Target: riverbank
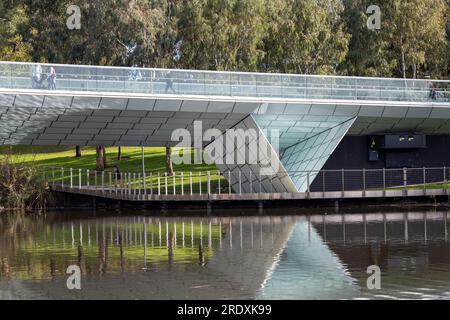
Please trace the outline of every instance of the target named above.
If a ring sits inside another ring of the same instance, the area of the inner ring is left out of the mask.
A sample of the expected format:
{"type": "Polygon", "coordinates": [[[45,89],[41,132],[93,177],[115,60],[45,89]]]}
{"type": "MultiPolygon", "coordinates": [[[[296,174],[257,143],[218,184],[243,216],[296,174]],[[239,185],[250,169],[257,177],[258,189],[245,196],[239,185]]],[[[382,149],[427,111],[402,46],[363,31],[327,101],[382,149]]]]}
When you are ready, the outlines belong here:
{"type": "Polygon", "coordinates": [[[134,210],[156,214],[180,214],[180,211],[202,211],[205,215],[214,214],[263,214],[265,209],[273,209],[280,210],[280,216],[285,213],[284,209],[294,209],[301,214],[308,214],[313,210],[320,212],[334,212],[342,210],[364,210],[386,208],[392,208],[396,210],[416,208],[432,209],[437,208],[446,209],[450,208],[448,196],[438,196],[432,197],[426,196],[410,198],[396,197],[391,198],[337,199],[298,199],[290,198],[267,199],[247,198],[241,201],[237,197],[229,200],[211,197],[207,195],[197,196],[197,199],[189,200],[181,198],[165,199],[163,195],[158,199],[147,201],[142,200],[136,201],[73,193],[53,192],[54,201],[49,209],[66,210],[79,209],[102,210],[134,210]]]}

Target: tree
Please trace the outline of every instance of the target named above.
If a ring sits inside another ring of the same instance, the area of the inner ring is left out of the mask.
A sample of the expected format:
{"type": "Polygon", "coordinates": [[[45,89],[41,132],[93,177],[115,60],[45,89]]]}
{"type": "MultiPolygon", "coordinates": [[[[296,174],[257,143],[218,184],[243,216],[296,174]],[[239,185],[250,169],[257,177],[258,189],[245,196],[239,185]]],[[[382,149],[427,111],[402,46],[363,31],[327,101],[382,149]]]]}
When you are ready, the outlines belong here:
{"type": "Polygon", "coordinates": [[[166,149],[166,171],[168,176],[173,176],[174,172],[173,171],[173,165],[171,157],[171,148],[167,146],[166,149]]]}
{"type": "Polygon", "coordinates": [[[117,161],[121,161],[122,159],[122,151],[121,146],[118,146],[118,150],[117,161]]]}
{"type": "Polygon", "coordinates": [[[386,13],[389,31],[389,40],[391,44],[391,51],[399,62],[396,73],[405,78],[410,77],[415,78],[430,75],[433,77],[438,77],[445,74],[445,67],[448,63],[448,45],[446,39],[446,15],[448,8],[447,4],[445,0],[411,0],[407,1],[397,0],[390,0],[386,8],[386,13]]]}
{"type": "Polygon", "coordinates": [[[177,14],[179,18],[178,25],[178,42],[180,46],[180,65],[182,68],[222,70],[256,71],[258,66],[258,62],[263,55],[261,48],[264,33],[263,0],[230,0],[226,1],[218,0],[183,0],[179,6],[177,14]]]}
{"type": "Polygon", "coordinates": [[[81,148],[80,146],[76,146],[75,158],[76,157],[78,158],[82,156],[81,153],[81,148]]]}
{"type": "Polygon", "coordinates": [[[369,15],[366,13],[369,6],[373,4],[373,0],[345,0],[344,5],[345,9],[343,13],[343,18],[345,22],[347,33],[351,34],[351,38],[349,44],[349,50],[345,60],[340,67],[341,71],[349,75],[361,76],[384,77],[392,76],[397,64],[396,60],[390,53],[390,44],[387,30],[389,24],[383,12],[387,11],[386,2],[382,2],[378,4],[381,10],[381,19],[382,25],[380,30],[371,30],[367,27],[367,23],[369,15]]]}
{"type": "Polygon", "coordinates": [[[174,57],[176,54],[177,31],[176,27],[177,19],[174,0],[155,0],[151,1],[145,0],[129,1],[126,10],[119,15],[127,30],[122,32],[120,37],[123,45],[133,48],[133,52],[125,58],[125,63],[129,65],[134,65],[166,68],[175,67],[175,62],[174,57]]]}
{"type": "Polygon", "coordinates": [[[265,47],[265,56],[261,68],[270,71],[307,74],[335,74],[338,65],[344,61],[348,48],[349,37],[344,28],[344,24],[340,16],[343,10],[343,6],[341,0],[266,0],[268,32],[264,39],[265,47]]]}
{"type": "Polygon", "coordinates": [[[96,171],[100,172],[105,170],[106,166],[106,156],[105,147],[103,146],[97,146],[96,149],[96,171]]]}
{"type": "Polygon", "coordinates": [[[145,0],[125,1],[121,0],[101,1],[79,0],[75,2],[68,0],[23,0],[26,15],[29,21],[22,33],[25,42],[32,44],[32,56],[34,60],[45,62],[78,64],[111,65],[130,66],[134,64],[156,67],[173,67],[174,46],[176,39],[174,5],[171,0],[145,0]],[[81,10],[81,30],[69,30],[66,25],[68,16],[66,12],[67,8],[75,3],[81,10]]]}
{"type": "Polygon", "coordinates": [[[10,1],[0,1],[0,60],[9,61],[30,61],[31,57],[30,55],[31,45],[24,41],[21,33],[21,29],[28,20],[24,7],[16,2],[10,1]]]}

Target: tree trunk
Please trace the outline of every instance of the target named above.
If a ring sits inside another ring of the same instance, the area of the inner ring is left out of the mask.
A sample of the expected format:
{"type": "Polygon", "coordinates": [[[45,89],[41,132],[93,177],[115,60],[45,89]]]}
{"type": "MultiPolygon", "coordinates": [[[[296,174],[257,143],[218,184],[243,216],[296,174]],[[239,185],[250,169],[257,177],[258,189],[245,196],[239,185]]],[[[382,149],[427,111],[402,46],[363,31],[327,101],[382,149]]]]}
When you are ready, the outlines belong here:
{"type": "Polygon", "coordinates": [[[81,148],[80,146],[76,146],[76,153],[75,157],[78,158],[82,157],[81,156],[81,148]]]}
{"type": "Polygon", "coordinates": [[[105,148],[102,146],[97,146],[96,151],[97,158],[96,159],[96,170],[100,172],[105,170],[106,166],[106,161],[105,148]]]}
{"type": "Polygon", "coordinates": [[[121,146],[118,147],[118,152],[117,161],[121,161],[122,159],[122,153],[121,146]]]}
{"type": "Polygon", "coordinates": [[[172,176],[173,174],[173,164],[171,158],[171,149],[170,147],[166,147],[166,171],[168,176],[172,176]]]}
{"type": "Polygon", "coordinates": [[[401,48],[401,58],[402,66],[403,78],[405,79],[407,78],[406,73],[406,66],[405,51],[402,43],[401,48]]]}

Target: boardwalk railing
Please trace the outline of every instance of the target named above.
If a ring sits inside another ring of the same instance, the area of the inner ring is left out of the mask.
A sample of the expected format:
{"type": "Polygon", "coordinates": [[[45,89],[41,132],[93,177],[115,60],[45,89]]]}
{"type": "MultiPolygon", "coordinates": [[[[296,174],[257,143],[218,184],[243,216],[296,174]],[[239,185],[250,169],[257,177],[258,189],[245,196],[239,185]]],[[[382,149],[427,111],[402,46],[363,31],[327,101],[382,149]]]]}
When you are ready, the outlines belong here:
{"type": "MultiPolygon", "coordinates": [[[[277,176],[271,177],[257,175],[251,172],[221,172],[217,171],[195,172],[175,172],[171,175],[159,172],[137,173],[104,171],[98,172],[87,169],[61,168],[51,168],[44,171],[44,177],[50,186],[62,188],[67,191],[83,191],[106,196],[117,197],[138,198],[142,199],[144,195],[170,196],[188,196],[196,195],[267,194],[280,193],[275,187],[276,179],[281,180],[286,177],[277,176]]],[[[289,178],[301,189],[299,193],[321,195],[325,198],[327,193],[340,194],[344,197],[354,191],[362,192],[362,197],[371,192],[379,192],[381,197],[387,192],[415,190],[427,190],[434,189],[447,190],[450,176],[450,167],[436,167],[432,168],[369,169],[351,170],[327,170],[304,172],[291,172],[289,178]]]]}
{"type": "Polygon", "coordinates": [[[450,102],[450,81],[440,80],[429,80],[382,78],[302,75],[264,73],[225,72],[192,70],[108,67],[75,65],[45,64],[39,64],[40,71],[35,63],[0,62],[0,88],[21,89],[48,89],[74,91],[108,92],[154,94],[167,94],[272,98],[306,99],[363,100],[437,102],[450,102]],[[56,82],[55,86],[48,80],[51,66],[56,69],[56,82]]]}

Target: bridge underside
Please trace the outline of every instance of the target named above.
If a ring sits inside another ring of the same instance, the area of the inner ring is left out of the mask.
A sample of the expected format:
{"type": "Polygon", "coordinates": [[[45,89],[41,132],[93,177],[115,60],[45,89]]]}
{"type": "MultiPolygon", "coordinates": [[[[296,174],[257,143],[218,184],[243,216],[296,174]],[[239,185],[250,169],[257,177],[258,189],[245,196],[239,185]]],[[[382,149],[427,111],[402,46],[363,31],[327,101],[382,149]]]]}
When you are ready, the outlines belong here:
{"type": "MultiPolygon", "coordinates": [[[[336,101],[324,100],[280,100],[265,99],[163,95],[137,95],[36,91],[30,90],[26,92],[10,90],[0,93],[0,144],[54,145],[153,146],[175,146],[179,141],[172,141],[171,136],[175,129],[188,129],[194,137],[194,121],[202,121],[202,132],[213,127],[222,131],[229,129],[253,129],[264,143],[257,148],[266,148],[267,157],[257,156],[257,161],[252,163],[233,164],[217,160],[219,170],[230,173],[229,179],[236,192],[305,192],[315,179],[315,174],[305,175],[309,171],[319,171],[324,165],[345,135],[364,135],[405,131],[426,134],[437,134],[450,133],[450,109],[447,104],[387,102],[336,101]],[[261,169],[271,165],[277,170],[261,177],[261,169]],[[272,146],[275,134],[278,142],[272,146]]],[[[243,139],[243,144],[237,148],[226,148],[223,158],[228,154],[245,153],[252,139],[243,139]]],[[[201,141],[206,149],[214,147],[214,142],[201,141]]]]}

